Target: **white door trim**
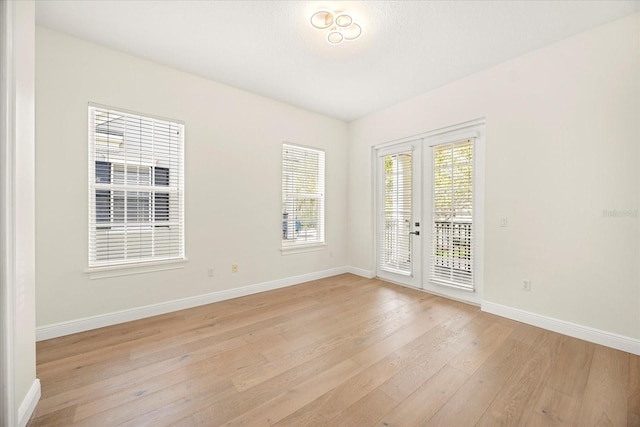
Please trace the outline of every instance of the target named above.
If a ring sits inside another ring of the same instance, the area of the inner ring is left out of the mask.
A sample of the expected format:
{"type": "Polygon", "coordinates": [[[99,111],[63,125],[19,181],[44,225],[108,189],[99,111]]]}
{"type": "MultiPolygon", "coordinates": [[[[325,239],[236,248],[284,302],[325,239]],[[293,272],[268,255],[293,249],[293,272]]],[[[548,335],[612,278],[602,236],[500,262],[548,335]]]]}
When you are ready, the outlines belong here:
{"type": "Polygon", "coordinates": [[[12,2],[3,0],[0,4],[1,51],[0,68],[0,219],[0,372],[1,393],[0,404],[0,426],[13,426],[17,423],[15,407],[14,340],[14,321],[15,315],[13,302],[15,297],[14,244],[15,246],[13,207],[14,162],[13,143],[15,134],[13,117],[14,101],[12,19],[13,13],[12,2]]]}
{"type": "Polygon", "coordinates": [[[471,120],[457,124],[425,132],[411,136],[400,138],[379,144],[373,147],[374,157],[377,150],[401,144],[407,144],[411,142],[415,142],[417,140],[422,140],[430,138],[434,138],[452,132],[464,132],[465,129],[472,129],[475,127],[480,126],[485,124],[485,118],[480,118],[471,120]]]}
{"type": "Polygon", "coordinates": [[[422,223],[421,214],[422,208],[421,201],[422,191],[420,186],[422,179],[422,139],[416,139],[393,145],[385,144],[373,148],[373,197],[374,227],[373,241],[374,245],[374,267],[375,275],[385,280],[420,289],[422,281],[422,270],[421,253],[422,247],[421,236],[410,236],[411,242],[413,248],[411,252],[412,262],[412,272],[409,276],[400,272],[396,273],[392,271],[381,271],[379,264],[379,234],[380,216],[379,207],[382,184],[381,165],[382,158],[389,155],[410,152],[412,153],[412,215],[410,228],[412,232],[420,231],[422,227],[415,227],[414,222],[422,223]]]}
{"type": "MultiPolygon", "coordinates": [[[[397,147],[412,145],[420,145],[422,152],[420,163],[422,174],[422,184],[421,229],[420,243],[424,260],[429,249],[427,236],[431,232],[430,225],[426,220],[428,216],[425,212],[426,194],[429,189],[426,182],[428,166],[425,161],[429,157],[428,152],[432,146],[453,139],[475,138],[474,154],[475,158],[474,167],[474,180],[475,184],[474,193],[474,245],[475,249],[474,270],[475,292],[452,288],[431,286],[428,282],[428,270],[424,262],[421,267],[422,277],[422,282],[418,287],[428,292],[456,300],[478,305],[482,303],[484,270],[484,228],[485,224],[484,203],[485,194],[484,189],[485,163],[485,117],[476,119],[402,138],[382,143],[372,147],[371,158],[372,185],[373,239],[372,255],[374,276],[378,271],[378,174],[378,154],[392,152],[397,147]]],[[[394,281],[399,284],[405,283],[394,281]]]]}
{"type": "Polygon", "coordinates": [[[425,223],[424,249],[423,282],[422,288],[426,291],[448,297],[452,299],[480,305],[482,301],[483,292],[484,262],[484,172],[485,130],[485,123],[484,118],[448,127],[445,129],[432,132],[430,136],[424,138],[424,172],[425,182],[423,186],[424,193],[423,198],[426,210],[423,215],[425,223]],[[453,288],[429,282],[429,261],[430,257],[426,255],[431,247],[431,220],[432,216],[430,204],[432,197],[431,193],[432,185],[431,178],[432,172],[432,148],[437,145],[451,143],[470,138],[474,138],[474,152],[473,175],[474,184],[473,227],[473,244],[474,250],[473,263],[474,291],[453,288]]]}

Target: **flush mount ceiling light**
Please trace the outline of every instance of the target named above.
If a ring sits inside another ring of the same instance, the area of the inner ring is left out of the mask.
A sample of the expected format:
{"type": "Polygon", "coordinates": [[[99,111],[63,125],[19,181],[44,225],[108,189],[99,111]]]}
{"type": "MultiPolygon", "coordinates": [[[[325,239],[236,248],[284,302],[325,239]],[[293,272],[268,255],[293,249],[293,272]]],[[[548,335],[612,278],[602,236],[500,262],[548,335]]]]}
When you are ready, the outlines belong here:
{"type": "Polygon", "coordinates": [[[310,21],[311,25],[316,29],[325,31],[327,33],[326,38],[328,43],[334,45],[340,44],[344,41],[351,41],[356,39],[362,34],[362,29],[360,25],[356,23],[350,15],[343,12],[326,10],[319,10],[312,15],[310,21]]]}

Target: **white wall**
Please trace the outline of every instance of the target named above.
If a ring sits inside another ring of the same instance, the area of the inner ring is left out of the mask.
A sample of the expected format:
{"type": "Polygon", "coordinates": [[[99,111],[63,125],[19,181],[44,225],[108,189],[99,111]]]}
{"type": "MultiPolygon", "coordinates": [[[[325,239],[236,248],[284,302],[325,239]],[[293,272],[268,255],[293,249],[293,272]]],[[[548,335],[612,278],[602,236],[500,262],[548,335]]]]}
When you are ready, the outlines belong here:
{"type": "Polygon", "coordinates": [[[485,242],[484,301],[640,340],[640,149],[640,22],[639,13],[530,53],[346,125],[337,121],[39,27],[36,33],[36,222],[37,326],[45,326],[198,295],[350,265],[362,273],[373,270],[371,146],[482,117],[486,118],[485,242]],[[187,262],[183,269],[91,281],[87,273],[87,146],[86,109],[88,101],[186,121],[186,178],[187,262]],[[285,141],[324,148],[327,153],[327,248],[321,251],[282,256],[280,252],[280,144],[285,141]],[[523,278],[534,282],[531,293],[520,290],[523,278]],[[499,216],[509,217],[509,227],[498,227],[499,216]],[[240,273],[231,274],[230,264],[239,263],[240,273]],[[215,278],[207,278],[206,269],[215,268],[215,278]]]}
{"type": "Polygon", "coordinates": [[[640,338],[640,238],[640,202],[640,14],[636,14],[538,50],[353,122],[349,125],[349,248],[350,266],[373,271],[372,244],[371,146],[482,117],[486,117],[485,250],[484,300],[493,303],[635,339],[640,338]],[[522,279],[532,279],[532,292],[521,291],[522,279]],[[498,226],[499,216],[508,216],[509,226],[503,229],[498,226]],[[617,211],[618,217],[605,216],[603,211],[617,211]]]}
{"type": "Polygon", "coordinates": [[[36,169],[37,325],[44,326],[274,280],[346,266],[346,240],[347,124],[322,116],[61,34],[45,28],[36,28],[36,169]],[[186,123],[186,252],[188,260],[183,269],[93,280],[87,275],[87,106],[90,102],[181,120],[186,123]],[[318,251],[283,256],[280,251],[281,197],[281,145],[283,141],[326,149],[326,248],[318,251]],[[215,277],[207,278],[207,268],[215,268],[215,277]],[[230,266],[239,264],[239,272],[232,275],[230,266]]]}
{"type": "Polygon", "coordinates": [[[35,221],[34,190],[35,186],[34,161],[34,62],[35,14],[33,1],[3,3],[2,42],[3,57],[2,112],[3,116],[1,169],[2,177],[1,201],[2,235],[2,304],[2,349],[1,353],[3,369],[9,368],[9,372],[3,372],[3,411],[0,415],[0,424],[25,426],[40,396],[39,382],[36,378],[35,339],[35,221]]]}

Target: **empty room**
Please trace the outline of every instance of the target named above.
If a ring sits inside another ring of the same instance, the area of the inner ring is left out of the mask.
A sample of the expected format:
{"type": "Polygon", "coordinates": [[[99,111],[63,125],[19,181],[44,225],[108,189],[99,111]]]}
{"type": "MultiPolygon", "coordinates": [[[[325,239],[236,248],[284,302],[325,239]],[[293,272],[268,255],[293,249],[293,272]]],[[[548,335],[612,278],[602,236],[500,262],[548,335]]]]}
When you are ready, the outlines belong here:
{"type": "Polygon", "coordinates": [[[0,273],[0,427],[75,426],[640,426],[640,1],[351,1],[1,0],[0,273]]]}

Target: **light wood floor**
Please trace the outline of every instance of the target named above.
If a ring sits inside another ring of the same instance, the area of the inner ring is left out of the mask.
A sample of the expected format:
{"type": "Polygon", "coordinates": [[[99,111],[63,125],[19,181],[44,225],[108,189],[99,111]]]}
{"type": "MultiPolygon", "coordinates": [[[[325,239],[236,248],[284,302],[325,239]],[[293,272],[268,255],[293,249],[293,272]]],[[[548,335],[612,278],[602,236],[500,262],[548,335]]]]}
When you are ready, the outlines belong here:
{"type": "Polygon", "coordinates": [[[375,280],[369,280],[346,274],[305,284],[37,343],[37,374],[42,384],[42,397],[29,426],[215,426],[219,425],[336,426],[502,426],[640,426],[640,357],[603,347],[481,312],[478,308],[375,280]]]}

